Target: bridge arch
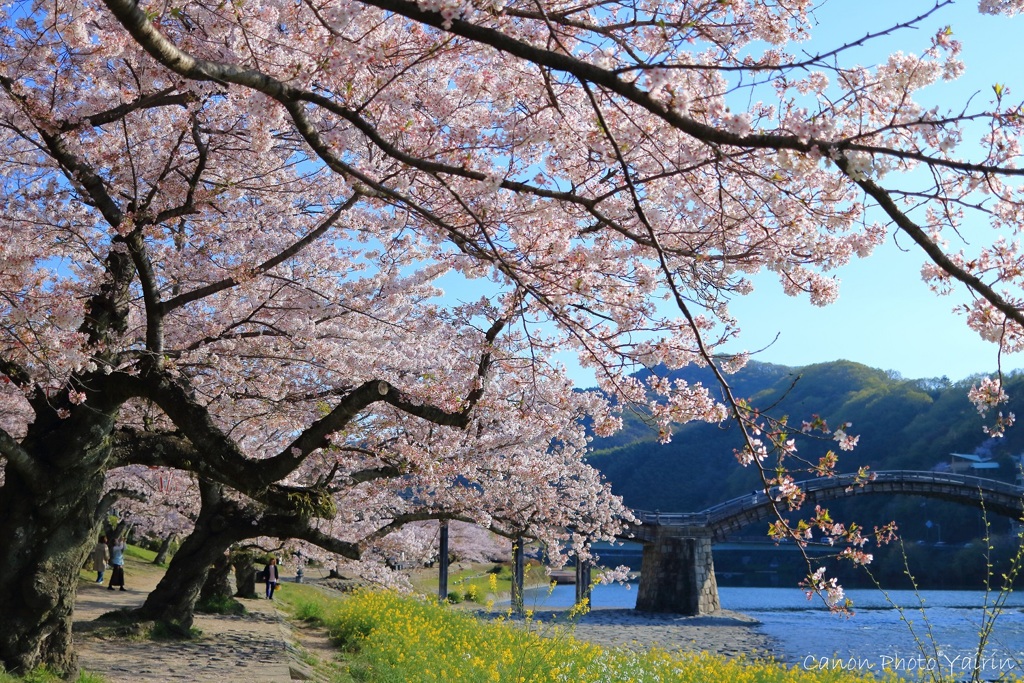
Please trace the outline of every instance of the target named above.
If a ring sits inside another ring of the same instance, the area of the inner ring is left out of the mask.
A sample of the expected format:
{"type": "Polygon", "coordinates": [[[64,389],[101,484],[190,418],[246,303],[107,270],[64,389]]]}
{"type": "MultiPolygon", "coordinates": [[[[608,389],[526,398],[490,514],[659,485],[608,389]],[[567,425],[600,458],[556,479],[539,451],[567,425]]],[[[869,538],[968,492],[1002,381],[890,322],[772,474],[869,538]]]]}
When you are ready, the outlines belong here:
{"type": "MultiPolygon", "coordinates": [[[[1019,520],[1024,514],[1024,488],[1003,482],[963,474],[899,470],[877,472],[874,479],[859,485],[854,475],[814,479],[798,483],[806,496],[804,506],[850,497],[877,494],[897,494],[922,496],[979,507],[983,505],[988,512],[1019,520]]],[[[705,510],[714,540],[723,540],[727,535],[748,525],[774,516],[769,498],[762,491],[755,501],[753,496],[740,497],[705,510]]]]}
{"type": "MultiPolygon", "coordinates": [[[[733,499],[696,513],[669,513],[634,511],[639,523],[630,527],[631,540],[644,543],[643,564],[637,602],[637,610],[691,614],[704,614],[718,610],[719,604],[711,548],[713,542],[722,540],[730,533],[774,516],[773,500],[762,491],[733,499]]],[[[843,475],[797,482],[805,494],[804,506],[850,497],[877,494],[917,495],[977,506],[983,505],[988,512],[1020,520],[1024,515],[1024,487],[974,476],[951,473],[897,470],[876,472],[872,480],[857,484],[855,475],[843,475]]]]}

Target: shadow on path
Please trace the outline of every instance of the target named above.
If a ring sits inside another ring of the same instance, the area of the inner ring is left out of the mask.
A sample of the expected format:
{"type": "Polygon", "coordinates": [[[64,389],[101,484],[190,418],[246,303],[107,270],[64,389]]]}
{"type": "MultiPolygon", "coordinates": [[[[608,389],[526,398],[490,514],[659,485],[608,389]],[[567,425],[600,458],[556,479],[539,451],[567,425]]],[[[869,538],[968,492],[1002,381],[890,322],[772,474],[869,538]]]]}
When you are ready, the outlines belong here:
{"type": "Polygon", "coordinates": [[[262,682],[283,683],[294,680],[292,662],[288,626],[273,604],[266,600],[241,600],[249,613],[242,616],[197,614],[194,625],[202,634],[193,640],[152,640],[124,634],[128,629],[107,628],[112,622],[95,620],[101,615],[114,610],[140,606],[162,576],[163,569],[130,559],[126,564],[126,591],[111,591],[104,585],[82,581],[77,595],[74,631],[75,644],[82,669],[101,676],[110,683],[185,681],[200,683],[262,682]]]}

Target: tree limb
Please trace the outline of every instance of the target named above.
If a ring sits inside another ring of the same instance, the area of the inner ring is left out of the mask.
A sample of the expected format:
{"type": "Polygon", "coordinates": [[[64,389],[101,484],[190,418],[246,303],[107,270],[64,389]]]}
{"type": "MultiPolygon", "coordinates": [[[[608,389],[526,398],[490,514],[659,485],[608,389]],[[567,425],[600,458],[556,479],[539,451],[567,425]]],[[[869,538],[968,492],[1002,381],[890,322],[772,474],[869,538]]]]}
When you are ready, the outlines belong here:
{"type": "Polygon", "coordinates": [[[39,489],[46,488],[48,481],[46,473],[38,465],[32,457],[6,430],[0,429],[0,456],[5,457],[21,477],[25,479],[29,486],[33,489],[39,489]]]}

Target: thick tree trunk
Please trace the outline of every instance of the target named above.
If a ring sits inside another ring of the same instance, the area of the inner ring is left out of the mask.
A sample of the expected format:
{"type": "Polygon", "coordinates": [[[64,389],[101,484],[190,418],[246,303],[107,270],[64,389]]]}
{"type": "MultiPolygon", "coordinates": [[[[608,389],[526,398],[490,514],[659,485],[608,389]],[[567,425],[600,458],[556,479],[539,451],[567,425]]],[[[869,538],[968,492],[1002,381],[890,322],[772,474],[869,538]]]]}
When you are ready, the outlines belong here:
{"type": "Polygon", "coordinates": [[[164,538],[158,551],[154,559],[153,564],[162,566],[167,563],[169,554],[170,548],[177,536],[173,531],[164,538]]]}
{"type": "Polygon", "coordinates": [[[243,550],[241,551],[233,551],[231,555],[231,561],[235,572],[236,590],[235,597],[253,599],[257,598],[255,574],[256,570],[255,557],[251,551],[243,550]]]}
{"type": "Polygon", "coordinates": [[[199,599],[200,604],[214,601],[222,601],[232,598],[232,592],[230,584],[231,565],[228,552],[226,551],[214,563],[209,572],[200,592],[199,599]]]}
{"type": "Polygon", "coordinates": [[[143,620],[161,621],[184,633],[191,628],[194,618],[195,605],[212,566],[224,558],[226,550],[244,535],[245,526],[234,519],[239,512],[234,504],[224,498],[222,486],[200,480],[202,506],[193,531],[183,542],[171,561],[167,571],[155,589],[150,593],[145,602],[136,612],[136,616],[143,620]]]}
{"type": "Polygon", "coordinates": [[[97,512],[103,489],[103,471],[94,463],[102,463],[104,458],[83,454],[79,466],[72,470],[56,467],[47,476],[48,485],[44,489],[26,480],[11,465],[5,468],[5,484],[0,490],[0,586],[3,622],[0,632],[0,668],[20,674],[45,665],[62,674],[73,674],[77,669],[77,659],[73,651],[71,635],[74,604],[80,570],[95,542],[99,523],[97,512]],[[87,467],[85,461],[91,461],[95,466],[87,467]]]}

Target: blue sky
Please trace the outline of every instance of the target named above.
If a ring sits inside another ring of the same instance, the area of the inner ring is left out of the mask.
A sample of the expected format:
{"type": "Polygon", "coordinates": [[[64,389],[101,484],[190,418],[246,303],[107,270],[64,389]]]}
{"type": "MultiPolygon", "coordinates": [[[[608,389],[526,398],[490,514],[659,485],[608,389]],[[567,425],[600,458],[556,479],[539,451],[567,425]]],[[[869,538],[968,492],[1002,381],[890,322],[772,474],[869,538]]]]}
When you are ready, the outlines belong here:
{"type": "MultiPolygon", "coordinates": [[[[756,293],[736,299],[730,306],[743,331],[739,343],[727,349],[732,351],[765,349],[754,356],[757,360],[793,366],[844,359],[899,373],[907,379],[942,377],[957,381],[978,373],[991,373],[997,369],[996,346],[980,339],[952,309],[967,299],[965,293],[940,298],[931,292],[919,276],[925,255],[902,234],[894,240],[891,229],[888,242],[867,259],[858,259],[832,274],[841,279],[839,301],[822,309],[811,305],[806,297],[787,297],[771,273],[754,277],[756,293]]],[[[954,37],[962,42],[966,73],[958,82],[930,87],[918,100],[942,108],[961,107],[973,97],[976,111],[989,106],[995,82],[1009,88],[1009,101],[1024,98],[1024,17],[1012,18],[983,16],[977,13],[977,0],[962,1],[942,9],[924,22],[919,30],[903,30],[845,54],[841,63],[872,66],[895,50],[921,52],[938,30],[950,24],[954,37]]],[[[818,52],[830,50],[897,23],[907,21],[933,7],[932,1],[868,0],[853,2],[830,0],[818,14],[821,24],[811,44],[791,49],[818,52]]],[[[593,386],[593,374],[575,368],[572,359],[562,356],[578,386],[593,386]]],[[[1003,356],[1002,370],[1024,369],[1024,355],[1003,356]]],[[[992,240],[986,225],[978,225],[978,239],[992,240]]],[[[463,286],[449,284],[457,297],[463,286]]],[[[481,292],[475,284],[474,296],[481,292]]]]}
{"type": "MultiPolygon", "coordinates": [[[[922,257],[919,253],[900,251],[891,241],[869,258],[857,262],[838,272],[842,281],[839,299],[832,305],[820,308],[811,306],[806,299],[785,296],[776,282],[763,278],[755,295],[735,301],[731,308],[743,327],[743,348],[749,351],[772,345],[754,357],[759,360],[793,366],[842,359],[854,361],[885,370],[895,370],[906,378],[947,377],[955,382],[976,373],[988,373],[996,370],[996,347],[967,328],[962,317],[953,314],[952,309],[963,297],[938,297],[929,291],[919,274],[922,257]]],[[[1003,356],[1003,371],[1024,367],[1024,355],[1003,356]]]]}
{"type": "MultiPolygon", "coordinates": [[[[870,258],[857,261],[835,273],[842,282],[839,301],[826,308],[814,308],[803,298],[786,297],[771,277],[758,278],[756,295],[738,300],[731,306],[744,331],[743,348],[751,350],[771,344],[776,334],[780,337],[771,347],[756,356],[760,360],[794,366],[842,358],[901,373],[905,378],[948,377],[953,380],[996,369],[996,349],[967,328],[962,317],[950,312],[965,296],[938,297],[929,291],[919,275],[924,258],[920,250],[901,251],[892,238],[870,258]]],[[[1010,101],[1019,101],[1024,94],[1024,17],[1013,18],[981,16],[977,12],[977,1],[966,1],[942,10],[927,20],[922,31],[903,31],[884,40],[885,50],[919,51],[939,28],[951,24],[955,38],[963,42],[963,56],[967,69],[963,78],[930,94],[936,102],[951,106],[965,102],[973,95],[979,107],[990,102],[994,82],[1010,87],[1010,101]]],[[[832,1],[821,16],[822,27],[840,25],[846,34],[820,33],[814,45],[834,46],[865,34],[870,29],[915,16],[930,3],[879,2],[839,3],[832,1]]],[[[1024,368],[1024,354],[1002,358],[1003,371],[1024,368]]],[[[882,52],[877,49],[860,51],[858,61],[864,64],[874,63],[882,52]]],[[[900,236],[897,243],[910,248],[909,238],[900,236]]]]}

